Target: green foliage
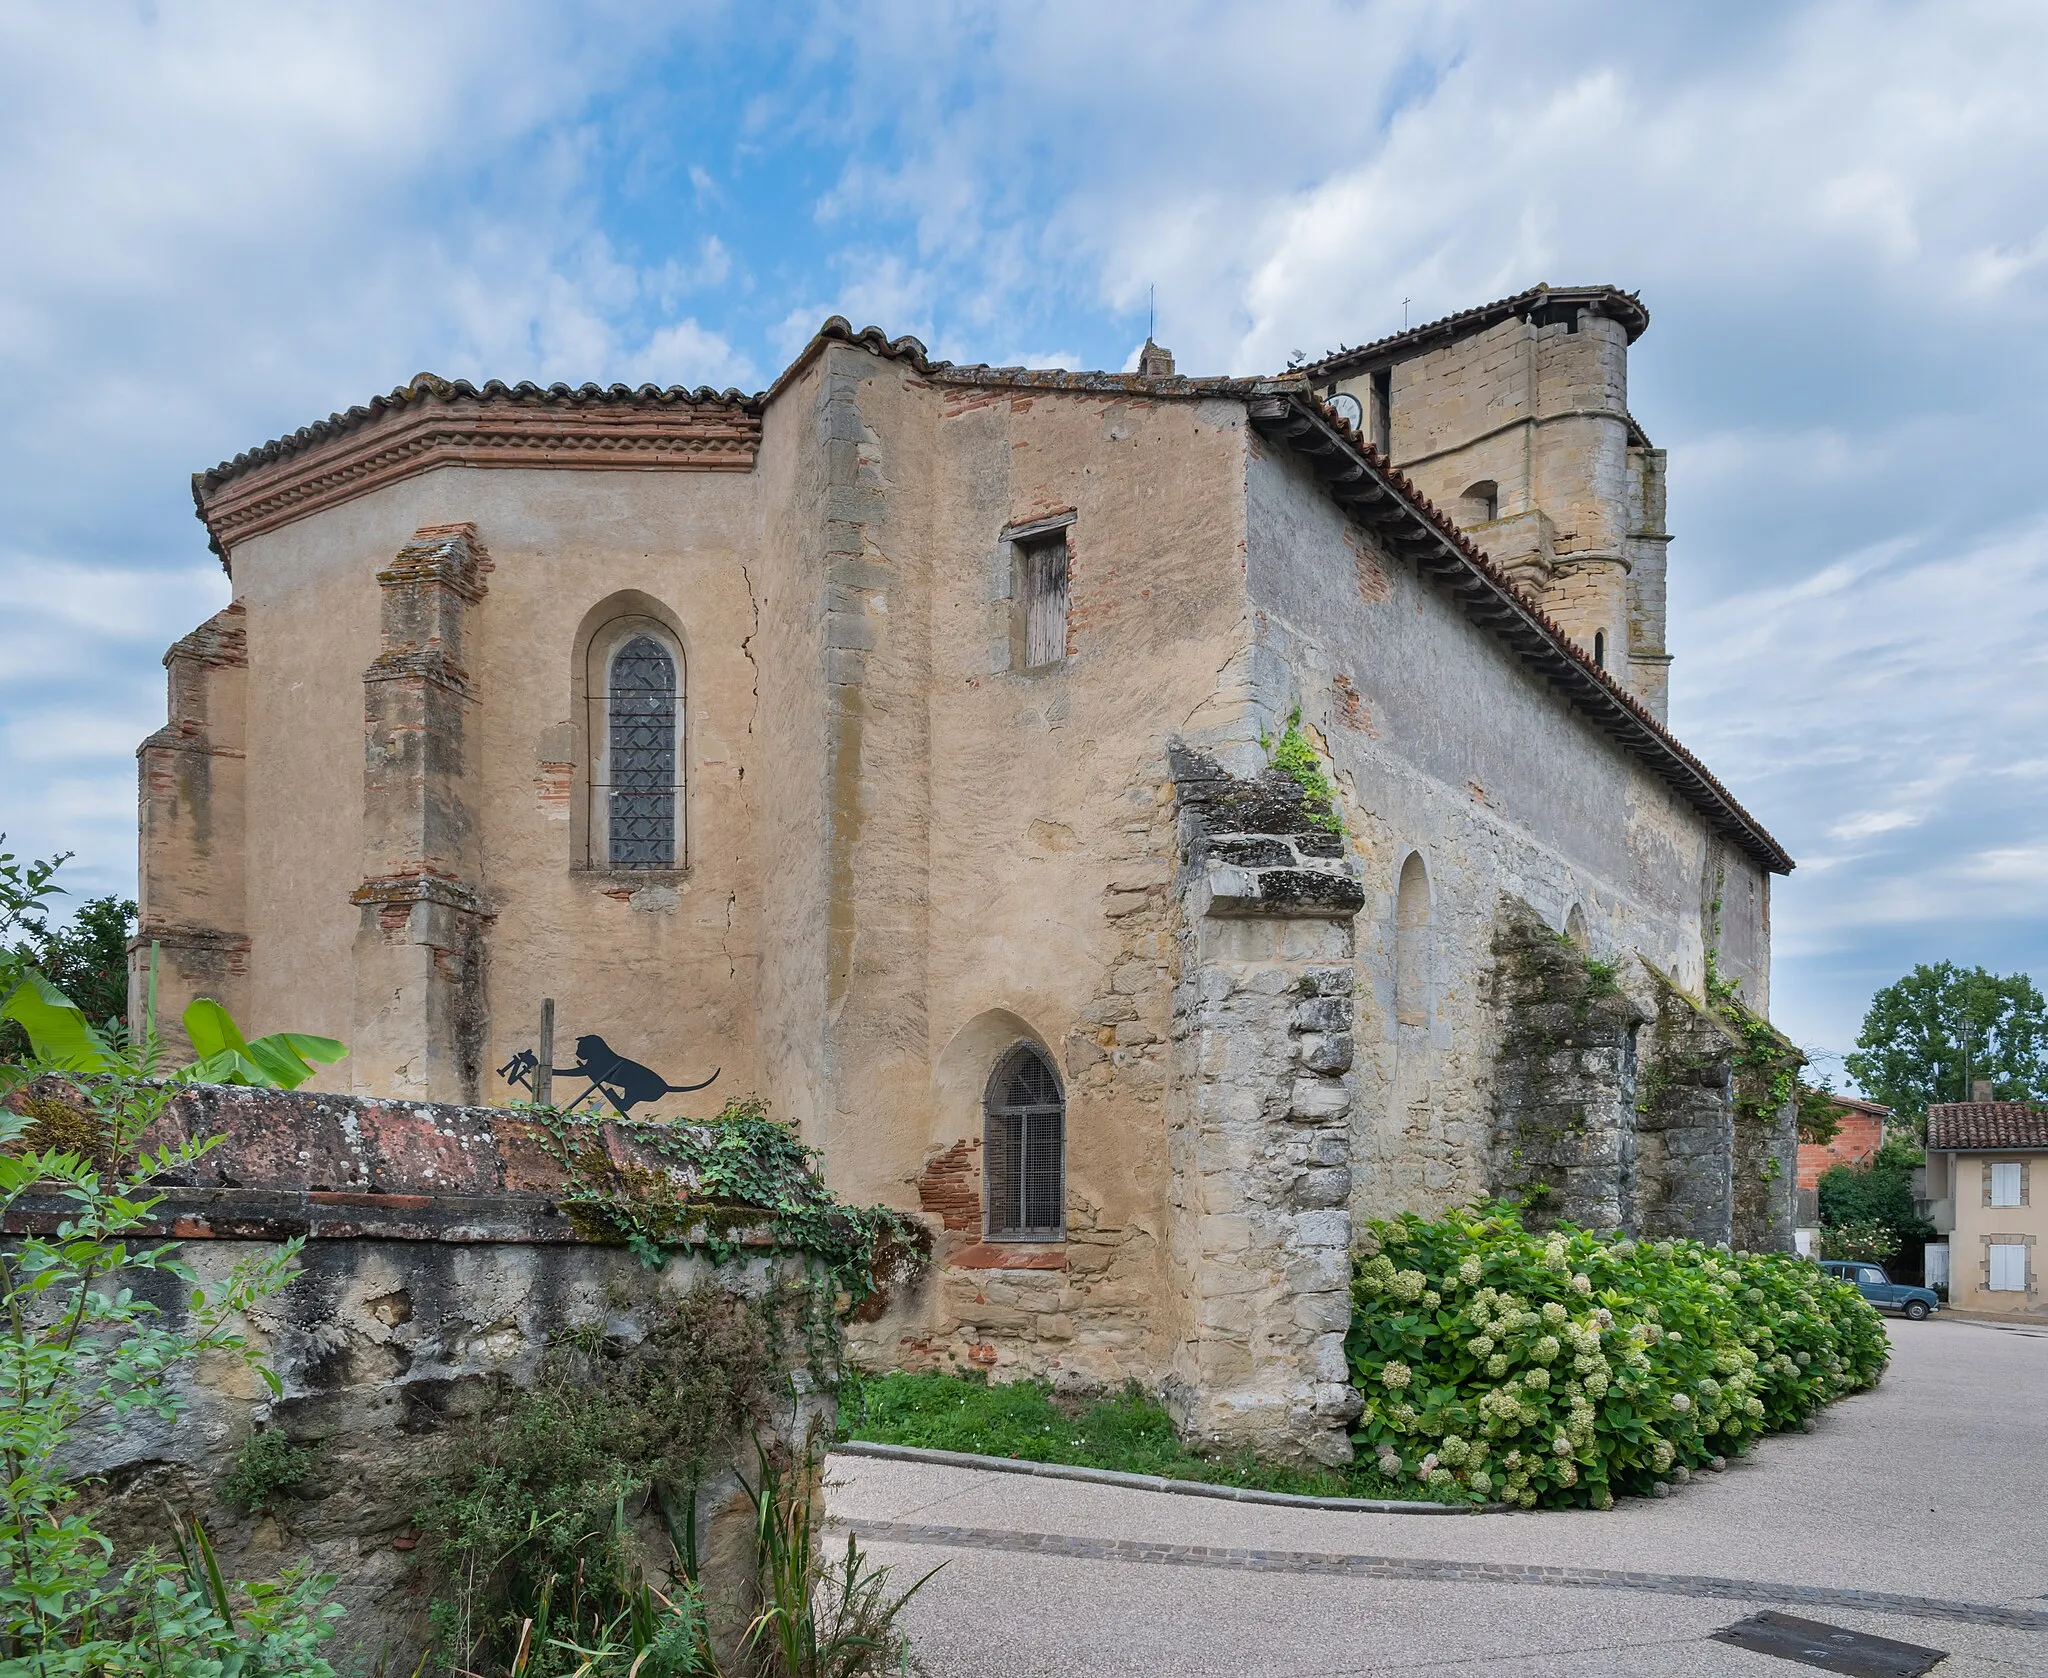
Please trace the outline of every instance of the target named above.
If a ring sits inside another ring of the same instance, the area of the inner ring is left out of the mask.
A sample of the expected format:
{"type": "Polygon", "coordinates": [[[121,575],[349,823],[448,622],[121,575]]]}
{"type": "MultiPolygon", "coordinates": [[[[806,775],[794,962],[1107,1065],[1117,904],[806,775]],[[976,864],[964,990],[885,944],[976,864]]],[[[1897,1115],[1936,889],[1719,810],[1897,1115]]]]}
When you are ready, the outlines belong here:
{"type": "Polygon", "coordinates": [[[1800,1144],[1825,1145],[1839,1133],[1841,1113],[1829,1080],[1824,1078],[1817,1086],[1799,1082],[1794,1095],[1797,1106],[1797,1134],[1800,1144]]]}
{"type": "MultiPolygon", "coordinates": [[[[142,1031],[133,1041],[116,1020],[97,1028],[30,958],[55,946],[45,937],[39,945],[5,944],[0,966],[12,1018],[37,1055],[0,1064],[0,1083],[21,1111],[0,1108],[0,1214],[21,1231],[0,1248],[0,1678],[334,1678],[316,1651],[342,1610],[320,1606],[333,1581],[294,1570],[275,1582],[225,1584],[204,1530],[173,1522],[174,1560],[153,1549],[116,1574],[110,1545],[81,1508],[72,1474],[98,1438],[178,1416],[177,1378],[199,1360],[241,1360],[279,1388],[237,1326],[248,1309],[289,1285],[300,1243],[240,1262],[222,1283],[203,1288],[173,1244],[140,1239],[160,1198],[148,1185],[188,1170],[221,1139],[188,1139],[150,1151],[143,1139],[177,1092],[154,1025],[154,964],[142,1031]],[[182,1295],[183,1315],[175,1328],[137,1289],[159,1293],[182,1295]]],[[[0,936],[37,926],[59,862],[23,864],[0,852],[0,936]]]]}
{"type": "MultiPolygon", "coordinates": [[[[1749,1008],[1735,981],[1719,974],[1712,936],[1705,946],[1706,990],[1709,1007],[1736,1034],[1739,1046],[1733,1060],[1737,1112],[1749,1120],[1768,1117],[1796,1099],[1798,1069],[1805,1062],[1805,1056],[1762,1015],[1749,1008]]],[[[1718,933],[1719,899],[1712,906],[1713,930],[1718,933]]]]}
{"type": "Polygon", "coordinates": [[[547,1107],[527,1110],[545,1148],[571,1181],[557,1201],[587,1234],[624,1243],[652,1266],[671,1248],[690,1244],[723,1261],[741,1251],[735,1232],[767,1217],[776,1244],[819,1261],[850,1309],[923,1263],[930,1235],[917,1222],[887,1207],[849,1207],[825,1187],[815,1151],[805,1146],[790,1128],[770,1120],[757,1100],[733,1100],[712,1120],[607,1120],[547,1107]],[[675,1170],[658,1170],[619,1160],[605,1140],[610,1125],[675,1170]]]}
{"type": "Polygon", "coordinates": [[[272,1428],[250,1433],[239,1446],[233,1463],[220,1482],[220,1496],[228,1506],[242,1512],[276,1508],[282,1494],[289,1494],[309,1477],[317,1461],[316,1454],[293,1443],[285,1434],[272,1428]]]}
{"type": "Polygon", "coordinates": [[[1990,1079],[1997,1100],[2048,1099],[2048,1002],[2026,974],[1995,975],[1980,967],[1964,969],[1946,961],[1922,966],[1874,995],[1846,1067],[1869,1097],[1920,1126],[1930,1104],[1969,1101],[1975,1080],[1990,1079]]]}
{"type": "Polygon", "coordinates": [[[1290,713],[1286,729],[1276,742],[1261,740],[1270,752],[1270,766],[1294,780],[1303,792],[1303,815],[1312,825],[1330,832],[1341,833],[1343,828],[1335,807],[1335,790],[1324,772],[1321,759],[1301,728],[1301,711],[1297,705],[1290,713]]]}
{"type": "MultiPolygon", "coordinates": [[[[172,1082],[250,1085],[291,1089],[314,1074],[313,1062],[331,1063],[345,1057],[346,1047],[335,1040],[306,1034],[278,1033],[247,1042],[224,1007],[209,998],[197,998],[188,1006],[182,1019],[199,1060],[167,1075],[172,1082]]],[[[36,1060],[49,1069],[97,1075],[117,1074],[125,1067],[128,1048],[125,1031],[116,1023],[99,1026],[40,970],[27,968],[0,1009],[0,1017],[18,1024],[28,1036],[36,1060]]],[[[154,949],[149,1013],[154,1030],[154,949]]]]}
{"type": "MultiPolygon", "coordinates": [[[[707,1286],[651,1310],[645,1338],[626,1345],[598,1334],[552,1348],[538,1383],[458,1427],[447,1471],[428,1486],[418,1517],[426,1559],[444,1583],[440,1619],[456,1665],[474,1668],[480,1656],[509,1661],[528,1618],[536,1624],[533,1678],[577,1670],[569,1645],[593,1641],[652,1602],[642,1595],[645,1556],[635,1523],[651,1510],[672,1534],[671,1569],[688,1573],[694,1558],[694,1494],[713,1449],[767,1420],[775,1365],[771,1325],[762,1312],[707,1286]]],[[[701,1604],[679,1603],[643,1624],[650,1647],[682,1617],[701,1612],[701,1604]]],[[[662,1665],[651,1657],[640,1678],[664,1678],[700,1670],[687,1663],[662,1665]]]]}
{"type": "MultiPolygon", "coordinates": [[[[1836,1165],[1821,1175],[1818,1186],[1819,1213],[1823,1228],[1883,1229],[1890,1239],[1887,1258],[1907,1241],[1925,1241],[1934,1238],[1934,1227],[1919,1215],[1911,1189],[1911,1166],[1898,1163],[1902,1156],[1894,1152],[1891,1162],[1881,1165],[1875,1159],[1867,1166],[1836,1165]]],[[[1828,1253],[1831,1258],[1863,1255],[1828,1253]]],[[[1903,1157],[1917,1157],[1917,1148],[1903,1157]]]]}
{"type": "Polygon", "coordinates": [[[876,1678],[909,1670],[908,1643],[897,1624],[909,1600],[940,1570],[933,1568],[902,1594],[889,1595],[889,1569],[872,1567],[849,1535],[842,1564],[822,1565],[822,1545],[814,1529],[816,1469],[807,1461],[801,1473],[785,1479],[765,1450],[760,1455],[760,1479],[747,1489],[756,1511],[756,1554],[763,1600],[743,1642],[770,1678],[876,1678]]]}
{"type": "Polygon", "coordinates": [[[51,1094],[30,1094],[30,1114],[0,1110],[0,1215],[11,1215],[26,1196],[61,1208],[52,1231],[15,1236],[0,1254],[0,1675],[138,1673],[191,1675],[330,1674],[309,1652],[325,1636],[332,1613],[316,1605],[331,1583],[294,1572],[275,1586],[223,1586],[203,1534],[195,1533],[179,1567],[152,1553],[116,1576],[109,1546],[80,1510],[67,1463],[96,1436],[176,1417],[179,1403],[172,1378],[201,1358],[241,1360],[278,1387],[236,1325],[244,1312],[291,1281],[299,1242],[239,1264],[222,1284],[202,1288],[174,1244],[136,1241],[159,1199],[147,1186],[166,1174],[187,1172],[219,1139],[188,1140],[148,1152],[141,1139],[175,1092],[155,1072],[160,1050],[152,1035],[120,1053],[113,1070],[72,1075],[51,1094]],[[150,1276],[172,1281],[185,1293],[184,1319],[174,1328],[135,1289],[150,1276]],[[79,1136],[91,1146],[68,1149],[50,1139],[79,1136]]]}
{"type": "Polygon", "coordinates": [[[1862,1260],[1883,1264],[1899,1251],[1902,1245],[1899,1233],[1884,1223],[1862,1220],[1844,1224],[1823,1226],[1821,1233],[1822,1257],[1835,1260],[1862,1260]]]}
{"type": "Polygon", "coordinates": [[[1855,1291],[1790,1254],[1733,1255],[1690,1241],[1633,1242],[1561,1227],[1543,1236],[1525,1230],[1514,1208],[1491,1206],[1426,1221],[1413,1215],[1373,1224],[1354,1264],[1354,1315],[1346,1350],[1367,1404],[1354,1435],[1362,1453],[1385,1473],[1449,1498],[1599,1507],[1724,1454],[1740,1454],[1758,1434],[1796,1425],[1820,1406],[1878,1380],[1889,1353],[1882,1323],[1855,1291]]]}
{"type": "Polygon", "coordinates": [[[1260,1463],[1247,1456],[1216,1458],[1200,1456],[1182,1443],[1165,1408],[1134,1385],[1110,1397],[1076,1401],[1060,1399],[1043,1381],[988,1382],[978,1377],[897,1372],[875,1375],[848,1374],[839,1391],[840,1437],[847,1438],[1323,1496],[1429,1498],[1427,1490],[1388,1485],[1370,1463],[1344,1472],[1304,1470],[1260,1463]]]}
{"type": "MultiPolygon", "coordinates": [[[[12,949],[13,972],[0,971],[0,996],[12,991],[22,965],[35,968],[78,1004],[87,1017],[106,1027],[117,1027],[126,1014],[128,974],[127,942],[137,914],[136,903],[105,895],[81,903],[69,926],[52,929],[39,917],[25,927],[26,937],[12,949]]],[[[0,1060],[20,1060],[31,1052],[25,1031],[13,1020],[0,1021],[0,1060]]]]}

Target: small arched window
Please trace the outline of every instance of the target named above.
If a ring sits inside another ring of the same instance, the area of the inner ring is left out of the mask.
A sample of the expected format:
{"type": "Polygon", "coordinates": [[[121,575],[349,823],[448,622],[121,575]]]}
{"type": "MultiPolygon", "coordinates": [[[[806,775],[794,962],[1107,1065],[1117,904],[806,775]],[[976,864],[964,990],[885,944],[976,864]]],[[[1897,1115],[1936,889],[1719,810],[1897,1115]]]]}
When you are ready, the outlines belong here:
{"type": "Polygon", "coordinates": [[[1606,643],[1604,630],[1595,630],[1593,646],[1593,660],[1596,666],[1604,670],[1605,664],[1606,643]]]}
{"type": "Polygon", "coordinates": [[[1498,484],[1493,480],[1480,480],[1468,486],[1460,499],[1460,523],[1467,526],[1496,521],[1498,516],[1499,504],[1498,484]]]}
{"type": "Polygon", "coordinates": [[[617,869],[672,869],[682,866],[682,806],[683,688],[679,652],[649,626],[628,623],[601,648],[602,674],[592,733],[595,737],[590,823],[592,857],[601,866],[617,869]]]}
{"type": "Polygon", "coordinates": [[[984,1168],[986,1237],[993,1240],[1061,1240],[1064,1234],[1064,1102],[1057,1076],[1043,1055],[1031,1044],[1019,1044],[1001,1059],[989,1083],[986,1098],[984,1168]]]}
{"type": "Polygon", "coordinates": [[[1429,1022],[1428,943],[1431,914],[1429,883],[1425,864],[1419,853],[1410,853],[1402,868],[1397,889],[1394,968],[1395,1016],[1401,1026],[1426,1026],[1429,1022]]]}

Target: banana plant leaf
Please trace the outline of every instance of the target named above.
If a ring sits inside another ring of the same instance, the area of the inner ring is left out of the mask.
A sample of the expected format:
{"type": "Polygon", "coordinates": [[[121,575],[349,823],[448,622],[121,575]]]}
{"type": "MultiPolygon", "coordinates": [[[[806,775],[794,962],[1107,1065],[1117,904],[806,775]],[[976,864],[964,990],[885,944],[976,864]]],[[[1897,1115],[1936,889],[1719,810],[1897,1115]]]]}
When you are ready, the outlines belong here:
{"type": "Polygon", "coordinates": [[[30,969],[0,1008],[0,1016],[16,1021],[24,1028],[38,1057],[64,1070],[91,1074],[115,1071],[120,1063],[116,1050],[70,999],[38,970],[30,969]]]}
{"type": "Polygon", "coordinates": [[[293,1089],[315,1074],[316,1065],[336,1062],[348,1053],[344,1045],[336,1040],[302,1033],[274,1033],[247,1042],[226,1009],[211,998],[197,998],[187,1007],[182,1018],[198,1059],[178,1076],[198,1082],[293,1089]]]}

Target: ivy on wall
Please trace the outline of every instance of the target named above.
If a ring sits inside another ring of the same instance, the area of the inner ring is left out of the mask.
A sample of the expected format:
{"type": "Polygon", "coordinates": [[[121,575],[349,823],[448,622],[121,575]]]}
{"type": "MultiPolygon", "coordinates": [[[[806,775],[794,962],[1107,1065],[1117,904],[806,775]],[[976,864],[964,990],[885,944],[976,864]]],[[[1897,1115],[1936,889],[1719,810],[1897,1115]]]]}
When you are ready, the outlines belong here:
{"type": "Polygon", "coordinates": [[[586,1238],[624,1244],[650,1266],[683,1248],[706,1252],[718,1263],[740,1255],[748,1234],[765,1231],[776,1249],[804,1253],[820,1263],[835,1285],[839,1310],[857,1310],[922,1267],[930,1251],[930,1236],[920,1223],[888,1207],[847,1205],[831,1193],[819,1171],[819,1156],[784,1125],[769,1119],[760,1100],[732,1100],[711,1121],[606,1119],[552,1108],[523,1108],[545,1151],[569,1179],[556,1201],[586,1238]],[[607,1141],[611,1130],[658,1165],[620,1158],[607,1141]]]}

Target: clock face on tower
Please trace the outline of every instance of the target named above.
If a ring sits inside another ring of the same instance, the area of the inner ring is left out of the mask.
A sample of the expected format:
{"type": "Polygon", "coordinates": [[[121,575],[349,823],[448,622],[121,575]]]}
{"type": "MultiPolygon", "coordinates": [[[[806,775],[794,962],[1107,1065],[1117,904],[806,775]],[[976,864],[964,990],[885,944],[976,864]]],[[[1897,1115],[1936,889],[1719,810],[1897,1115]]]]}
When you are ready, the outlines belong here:
{"type": "Polygon", "coordinates": [[[1354,430],[1362,432],[1364,417],[1362,405],[1357,397],[1347,392],[1339,392],[1328,398],[1329,405],[1343,422],[1354,430]]]}

